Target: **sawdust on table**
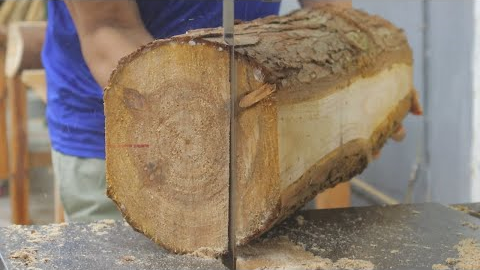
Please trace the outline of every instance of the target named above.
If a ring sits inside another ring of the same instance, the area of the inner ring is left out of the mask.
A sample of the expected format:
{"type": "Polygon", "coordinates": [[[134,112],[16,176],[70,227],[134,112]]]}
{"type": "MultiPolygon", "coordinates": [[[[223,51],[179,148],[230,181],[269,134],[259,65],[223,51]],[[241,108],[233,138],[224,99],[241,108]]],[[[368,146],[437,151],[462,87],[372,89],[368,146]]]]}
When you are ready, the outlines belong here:
{"type": "Polygon", "coordinates": [[[136,259],[136,257],[132,255],[125,255],[119,258],[121,259],[119,260],[120,264],[128,264],[134,262],[136,259]]]}
{"type": "Polygon", "coordinates": [[[63,232],[63,228],[68,225],[65,223],[61,223],[59,224],[55,224],[39,226],[38,229],[31,229],[24,226],[18,225],[12,225],[7,227],[7,231],[10,236],[16,235],[17,236],[24,237],[27,242],[31,243],[38,244],[54,240],[61,236],[63,232]]]}
{"type": "Polygon", "coordinates": [[[480,212],[472,209],[466,206],[460,205],[456,205],[454,206],[448,206],[452,209],[463,212],[469,214],[473,216],[480,217],[480,212]]]}
{"type": "Polygon", "coordinates": [[[464,222],[463,221],[462,226],[467,227],[473,230],[478,230],[480,227],[479,225],[474,224],[470,222],[464,222]]]}
{"type": "Polygon", "coordinates": [[[239,248],[237,262],[237,268],[242,270],[259,269],[275,269],[279,270],[288,269],[306,269],[304,270],[314,269],[318,270],[325,269],[354,269],[363,270],[374,269],[374,264],[370,261],[342,258],[335,262],[330,259],[316,256],[312,253],[307,251],[301,246],[295,244],[287,238],[289,237],[281,236],[272,239],[268,239],[261,241],[239,248]]]}
{"type": "Polygon", "coordinates": [[[29,247],[30,248],[24,248],[12,252],[9,257],[12,261],[14,264],[26,266],[30,266],[35,265],[38,261],[37,255],[38,249],[29,247]]]}
{"type": "Polygon", "coordinates": [[[303,216],[302,215],[298,215],[295,219],[296,219],[298,225],[301,226],[305,225],[305,220],[303,216]]]}
{"type": "Polygon", "coordinates": [[[24,247],[18,250],[13,251],[9,256],[13,264],[18,266],[22,265],[28,269],[40,269],[33,266],[35,266],[41,263],[45,264],[51,262],[50,258],[39,256],[38,248],[43,243],[56,241],[57,239],[62,238],[64,229],[68,225],[65,223],[61,223],[59,224],[54,224],[38,226],[32,229],[32,228],[19,225],[12,225],[5,228],[7,235],[13,239],[20,239],[27,245],[31,245],[28,247],[24,247]]]}
{"type": "Polygon", "coordinates": [[[222,252],[219,250],[214,249],[206,247],[201,247],[199,248],[193,252],[188,254],[188,255],[199,258],[206,259],[218,259],[221,255],[222,252]]]}
{"type": "Polygon", "coordinates": [[[445,261],[445,265],[441,264],[436,264],[432,266],[432,269],[440,270],[445,269],[449,269],[451,268],[461,270],[476,270],[480,269],[480,244],[477,239],[469,238],[461,241],[454,247],[457,249],[458,254],[458,258],[447,258],[445,261]],[[444,266],[448,268],[440,268],[444,266]]]}
{"type": "Polygon", "coordinates": [[[112,228],[115,224],[115,220],[111,219],[103,219],[105,220],[100,220],[96,222],[89,224],[88,226],[92,232],[99,236],[102,235],[108,234],[107,229],[112,228]]]}
{"type": "Polygon", "coordinates": [[[433,266],[432,264],[432,269],[435,270],[447,270],[451,269],[446,265],[442,264],[434,264],[433,266]]]}

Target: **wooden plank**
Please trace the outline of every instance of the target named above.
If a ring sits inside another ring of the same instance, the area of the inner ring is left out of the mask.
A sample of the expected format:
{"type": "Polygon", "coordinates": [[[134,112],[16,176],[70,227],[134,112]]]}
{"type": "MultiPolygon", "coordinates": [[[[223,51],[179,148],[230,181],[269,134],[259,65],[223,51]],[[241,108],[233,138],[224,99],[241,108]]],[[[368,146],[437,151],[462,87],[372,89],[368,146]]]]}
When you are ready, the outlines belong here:
{"type": "Polygon", "coordinates": [[[2,47],[0,47],[0,158],[0,179],[7,179],[9,176],[9,158],[8,147],[7,124],[7,91],[6,86],[4,69],[5,61],[5,49],[2,47]]]}
{"type": "Polygon", "coordinates": [[[10,106],[10,118],[11,123],[10,130],[10,160],[11,164],[10,189],[10,196],[12,212],[12,222],[15,224],[30,224],[28,208],[29,198],[29,192],[28,163],[29,157],[27,134],[27,107],[26,92],[19,77],[12,78],[7,78],[7,84],[10,106]]]}

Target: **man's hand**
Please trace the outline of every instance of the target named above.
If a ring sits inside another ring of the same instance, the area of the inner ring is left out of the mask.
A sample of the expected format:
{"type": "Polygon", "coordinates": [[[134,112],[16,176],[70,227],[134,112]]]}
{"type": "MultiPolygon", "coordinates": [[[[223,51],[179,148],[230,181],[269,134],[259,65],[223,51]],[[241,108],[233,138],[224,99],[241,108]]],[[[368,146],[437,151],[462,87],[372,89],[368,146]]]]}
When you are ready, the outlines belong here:
{"type": "MultiPolygon", "coordinates": [[[[410,111],[413,115],[419,116],[423,115],[423,110],[420,103],[417,90],[413,92],[411,108],[410,111]]],[[[390,138],[395,141],[398,142],[402,141],[405,137],[406,135],[406,131],[402,124],[400,124],[391,136],[390,138]]],[[[379,158],[381,153],[380,152],[376,152],[372,154],[374,159],[378,159],[379,158]]]]}
{"type": "Polygon", "coordinates": [[[108,82],[110,74],[122,57],[134,51],[140,46],[154,40],[145,28],[141,19],[136,2],[124,0],[110,1],[78,1],[70,0],[65,2],[75,24],[81,44],[82,53],[87,64],[92,74],[101,87],[105,87],[108,82]]]}

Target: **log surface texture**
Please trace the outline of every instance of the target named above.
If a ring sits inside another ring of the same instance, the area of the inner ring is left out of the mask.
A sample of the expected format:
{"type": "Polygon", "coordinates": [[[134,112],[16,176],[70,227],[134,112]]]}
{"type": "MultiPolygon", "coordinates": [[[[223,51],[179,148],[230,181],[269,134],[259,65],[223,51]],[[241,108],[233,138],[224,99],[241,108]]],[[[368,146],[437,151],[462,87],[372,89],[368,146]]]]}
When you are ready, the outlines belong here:
{"type": "MultiPolygon", "coordinates": [[[[416,97],[412,82],[412,52],[402,31],[383,19],[357,10],[327,6],[317,10],[303,10],[281,17],[274,16],[235,25],[238,85],[237,170],[239,184],[236,188],[239,197],[237,233],[238,244],[243,244],[260,235],[301,207],[319,192],[351,178],[365,169],[373,153],[379,150],[409,112],[416,97]]],[[[225,252],[227,244],[229,133],[228,47],[223,43],[221,28],[196,30],[170,39],[154,41],[121,60],[105,91],[107,191],[132,226],[166,248],[178,253],[187,253],[207,248],[214,256],[225,252]]]]}

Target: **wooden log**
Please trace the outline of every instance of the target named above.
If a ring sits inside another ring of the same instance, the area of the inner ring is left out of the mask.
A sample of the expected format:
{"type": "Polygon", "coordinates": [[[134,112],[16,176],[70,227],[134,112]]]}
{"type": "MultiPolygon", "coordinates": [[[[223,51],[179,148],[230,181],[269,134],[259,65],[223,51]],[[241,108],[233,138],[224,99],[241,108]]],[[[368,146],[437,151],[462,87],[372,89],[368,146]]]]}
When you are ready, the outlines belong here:
{"type": "MultiPolygon", "coordinates": [[[[240,246],[263,233],[303,205],[321,191],[352,178],[366,167],[373,153],[377,152],[402,121],[416,100],[412,83],[412,53],[402,31],[383,19],[355,10],[326,6],[321,9],[298,11],[283,17],[271,17],[235,25],[239,107],[237,118],[237,169],[239,185],[235,188],[238,193],[237,240],[240,246]]],[[[221,28],[197,30],[170,39],[154,41],[121,60],[105,91],[107,193],[116,203],[129,223],[159,244],[175,252],[184,253],[206,248],[213,254],[225,253],[227,245],[228,174],[229,160],[229,119],[228,48],[223,42],[221,28]]]]}

